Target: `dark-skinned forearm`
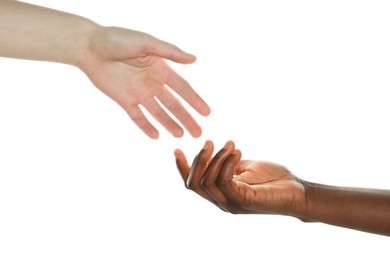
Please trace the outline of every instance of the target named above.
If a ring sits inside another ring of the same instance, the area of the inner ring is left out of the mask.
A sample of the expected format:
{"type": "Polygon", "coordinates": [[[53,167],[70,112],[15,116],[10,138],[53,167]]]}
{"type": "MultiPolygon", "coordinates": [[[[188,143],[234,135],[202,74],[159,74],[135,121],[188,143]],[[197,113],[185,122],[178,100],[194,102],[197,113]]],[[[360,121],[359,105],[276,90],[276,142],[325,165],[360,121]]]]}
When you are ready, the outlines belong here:
{"type": "Polygon", "coordinates": [[[304,221],[310,221],[321,222],[342,227],[373,233],[390,236],[390,191],[386,190],[357,188],[341,187],[305,182],[306,196],[307,205],[304,213],[300,218],[304,221]]]}

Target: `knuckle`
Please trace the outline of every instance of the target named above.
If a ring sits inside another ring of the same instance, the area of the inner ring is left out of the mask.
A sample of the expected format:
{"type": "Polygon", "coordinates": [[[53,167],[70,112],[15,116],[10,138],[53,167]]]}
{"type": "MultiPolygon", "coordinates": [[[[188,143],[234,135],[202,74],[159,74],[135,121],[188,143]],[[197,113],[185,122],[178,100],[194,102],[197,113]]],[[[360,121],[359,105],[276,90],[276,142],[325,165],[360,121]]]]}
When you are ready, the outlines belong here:
{"type": "Polygon", "coordinates": [[[194,119],[193,118],[187,111],[181,110],[179,111],[177,111],[181,113],[180,117],[180,121],[185,125],[193,124],[194,123],[194,119]]]}
{"type": "Polygon", "coordinates": [[[197,186],[195,182],[191,179],[190,179],[188,180],[187,180],[186,184],[186,188],[190,190],[195,190],[197,186]]]}
{"type": "Polygon", "coordinates": [[[178,114],[179,110],[180,112],[180,108],[178,104],[179,103],[177,103],[173,101],[168,101],[170,102],[166,102],[164,105],[168,110],[175,114],[178,114]]]}
{"type": "Polygon", "coordinates": [[[141,127],[145,125],[145,121],[143,116],[139,115],[132,115],[131,118],[133,122],[141,127]]]}
{"type": "Polygon", "coordinates": [[[205,189],[207,190],[208,189],[214,185],[213,181],[208,178],[202,178],[200,181],[200,186],[205,189]]]}
{"type": "Polygon", "coordinates": [[[139,128],[143,129],[147,129],[149,128],[149,124],[148,121],[141,117],[134,117],[132,118],[131,118],[134,124],[138,126],[139,128]]]}

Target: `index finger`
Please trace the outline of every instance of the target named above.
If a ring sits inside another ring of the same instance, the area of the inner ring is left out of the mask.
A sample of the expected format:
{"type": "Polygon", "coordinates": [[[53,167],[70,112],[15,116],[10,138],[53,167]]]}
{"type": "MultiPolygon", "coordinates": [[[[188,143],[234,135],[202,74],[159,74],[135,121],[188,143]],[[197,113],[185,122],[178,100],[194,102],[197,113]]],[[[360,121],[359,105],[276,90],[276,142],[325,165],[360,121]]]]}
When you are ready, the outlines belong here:
{"type": "Polygon", "coordinates": [[[179,172],[185,184],[186,185],[190,170],[190,167],[184,154],[180,149],[176,149],[174,152],[175,157],[176,161],[176,165],[179,172]]]}
{"type": "Polygon", "coordinates": [[[195,158],[192,164],[189,175],[187,181],[187,188],[193,191],[204,198],[212,202],[214,202],[212,198],[210,198],[208,194],[203,190],[200,184],[200,181],[203,176],[204,175],[207,168],[213,152],[214,147],[212,142],[207,140],[203,148],[198,154],[195,158]]]}

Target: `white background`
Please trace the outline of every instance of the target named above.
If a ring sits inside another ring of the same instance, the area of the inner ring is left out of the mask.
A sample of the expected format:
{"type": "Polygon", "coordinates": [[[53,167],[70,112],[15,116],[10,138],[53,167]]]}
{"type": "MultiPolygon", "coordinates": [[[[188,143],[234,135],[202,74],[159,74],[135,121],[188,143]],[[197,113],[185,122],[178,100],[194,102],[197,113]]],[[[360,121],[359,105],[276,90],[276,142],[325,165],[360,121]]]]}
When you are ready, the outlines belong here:
{"type": "Polygon", "coordinates": [[[193,139],[187,133],[182,139],[174,139],[159,126],[161,133],[159,140],[150,140],[135,126],[119,106],[96,89],[83,73],[74,67],[53,63],[0,59],[0,259],[270,259],[312,259],[317,254],[323,259],[387,258],[389,241],[387,237],[316,223],[303,223],[291,217],[263,215],[233,215],[225,213],[185,188],[175,166],[173,150],[182,147],[191,161],[207,139],[214,140],[217,150],[229,139],[234,140],[246,159],[268,160],[285,165],[298,176],[309,181],[338,185],[383,188],[390,188],[389,148],[390,144],[389,104],[390,66],[390,7],[387,1],[180,1],[176,0],[108,1],[57,1],[37,0],[29,2],[85,16],[103,25],[114,25],[143,31],[175,44],[199,57],[194,65],[171,64],[204,98],[212,107],[212,114],[205,118],[194,114],[205,131],[201,138],[193,139]]]}

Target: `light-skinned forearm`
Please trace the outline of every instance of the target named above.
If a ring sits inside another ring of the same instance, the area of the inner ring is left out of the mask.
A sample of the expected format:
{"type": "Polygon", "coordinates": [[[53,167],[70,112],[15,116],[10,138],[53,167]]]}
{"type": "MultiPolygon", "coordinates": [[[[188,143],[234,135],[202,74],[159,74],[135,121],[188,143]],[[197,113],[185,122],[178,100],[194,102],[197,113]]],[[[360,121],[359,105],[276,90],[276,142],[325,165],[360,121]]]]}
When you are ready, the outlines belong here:
{"type": "Polygon", "coordinates": [[[363,231],[373,233],[390,236],[390,190],[367,189],[359,188],[339,187],[305,182],[307,204],[306,211],[301,218],[304,221],[310,221],[321,222],[329,224],[363,231]]]}
{"type": "Polygon", "coordinates": [[[87,47],[91,36],[100,26],[91,21],[82,17],[67,13],[25,3],[16,1],[0,0],[0,56],[4,57],[48,61],[57,62],[75,65],[83,54],[87,47]]]}

